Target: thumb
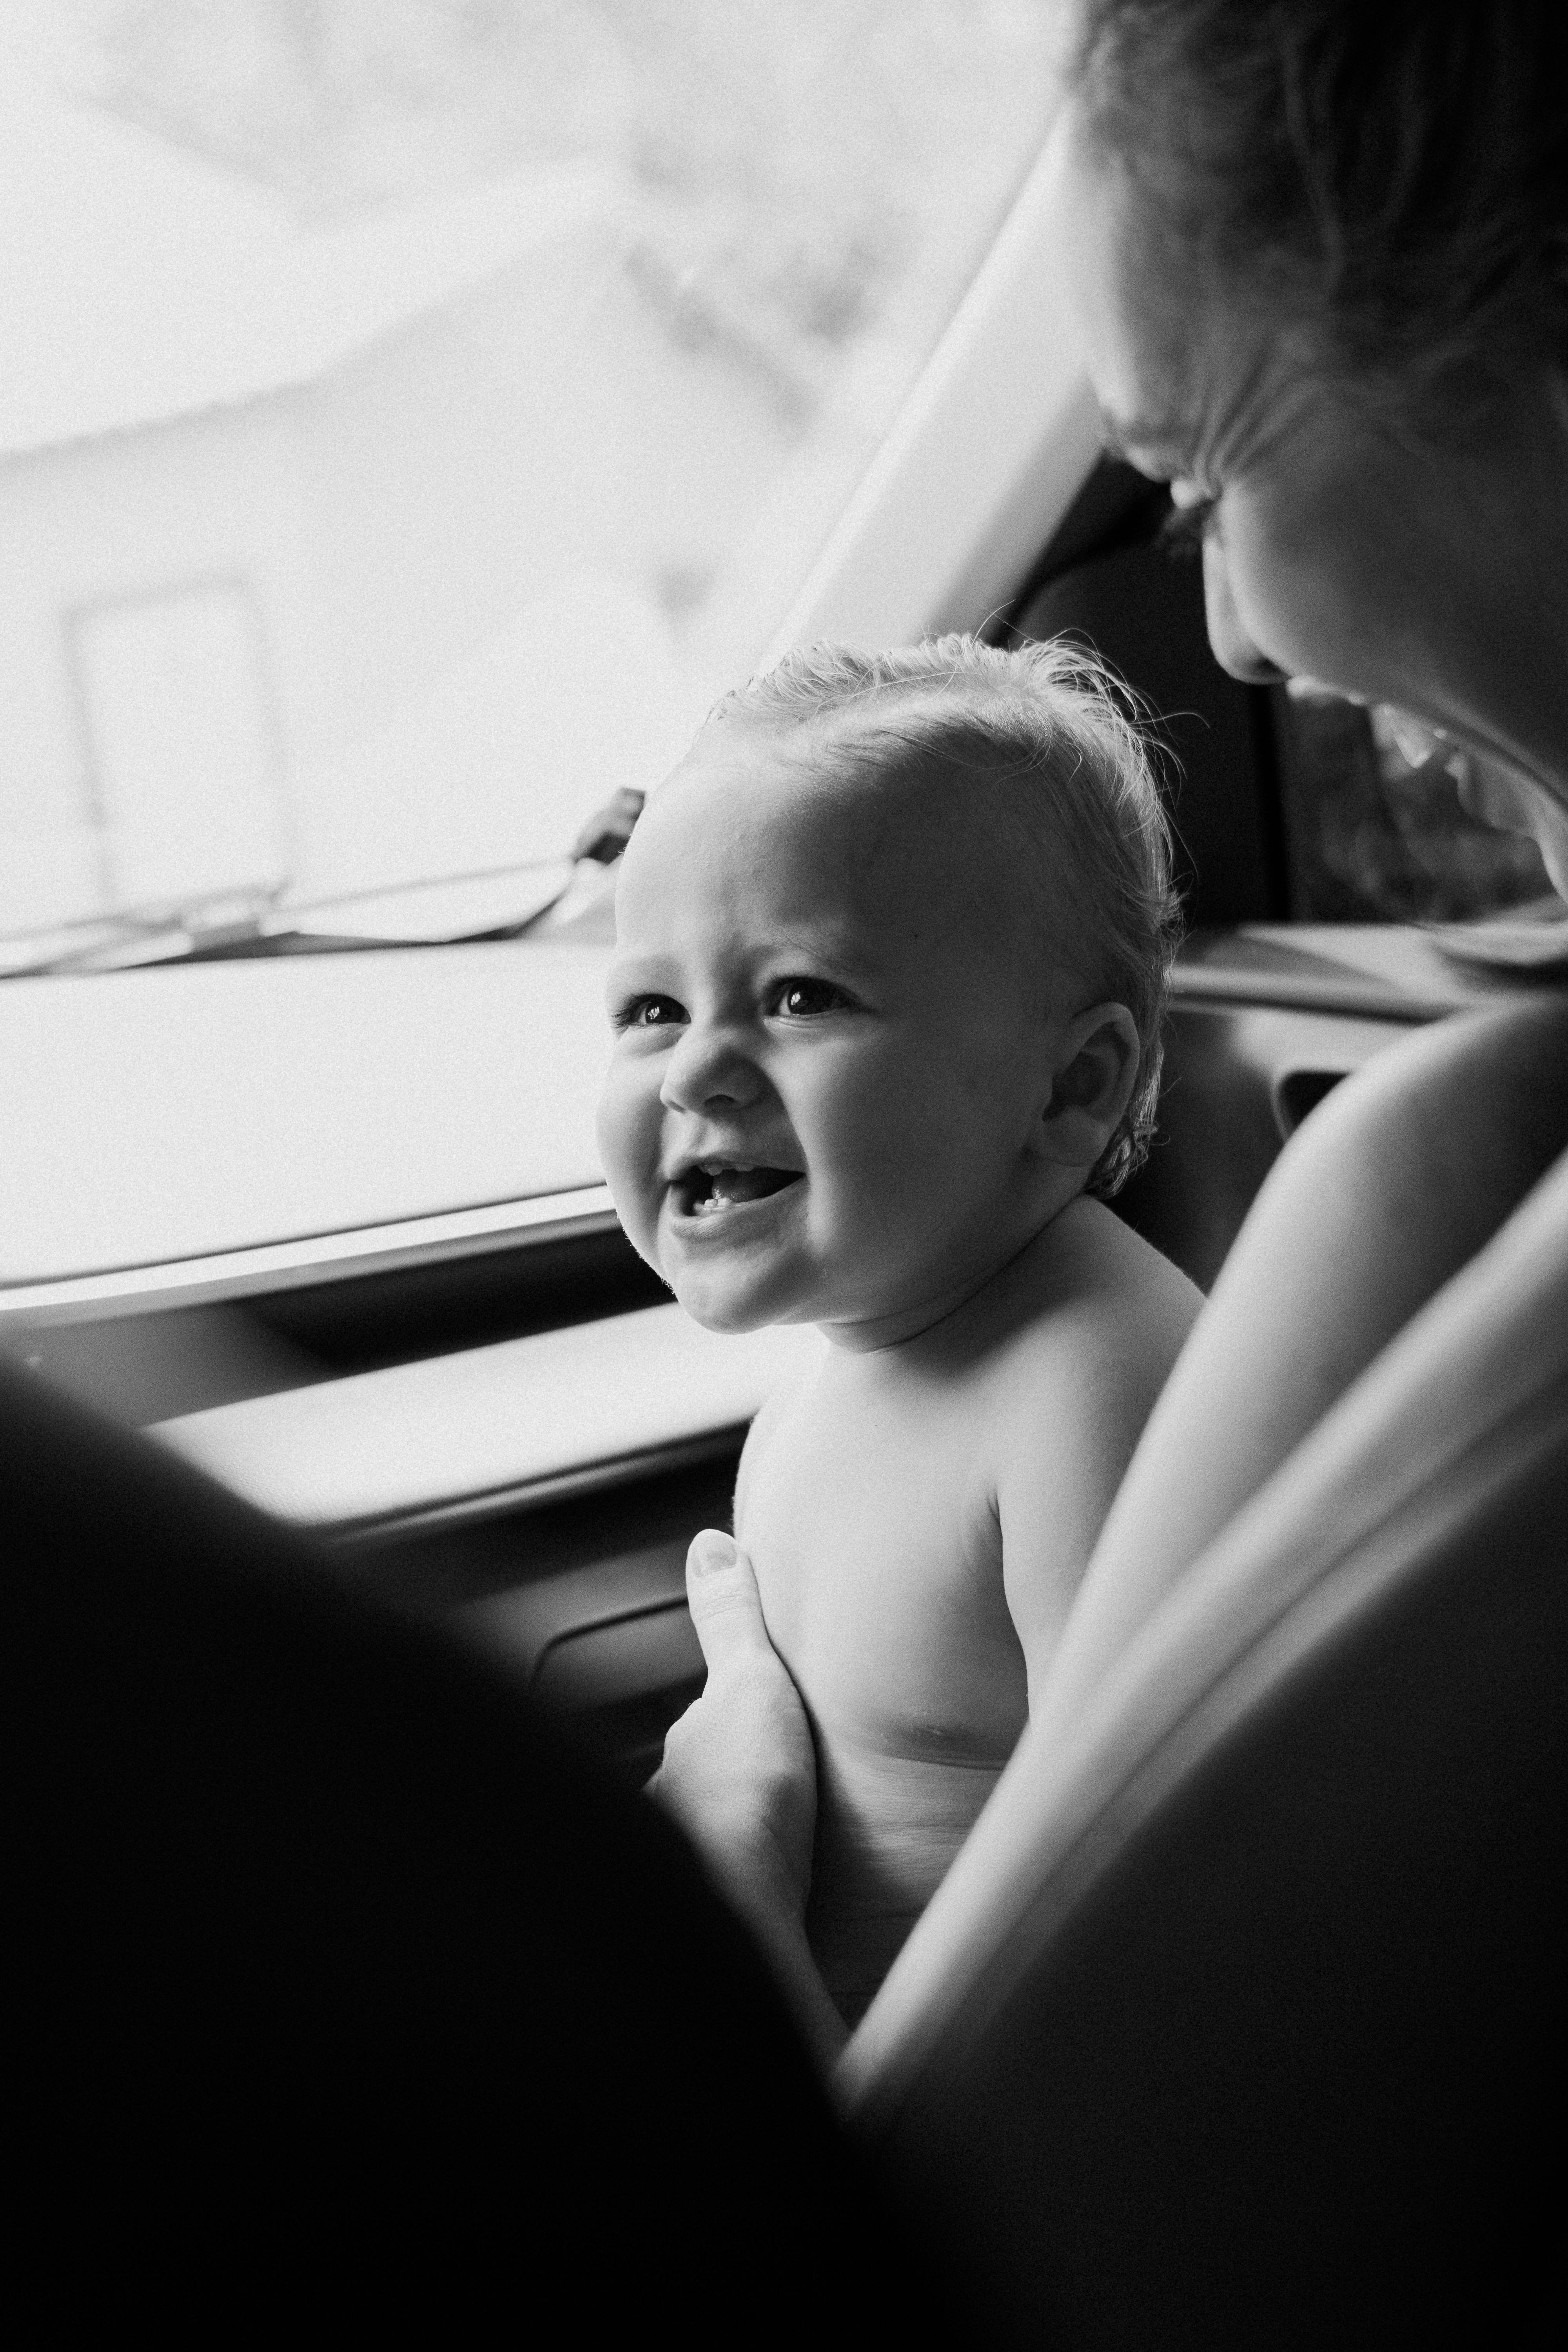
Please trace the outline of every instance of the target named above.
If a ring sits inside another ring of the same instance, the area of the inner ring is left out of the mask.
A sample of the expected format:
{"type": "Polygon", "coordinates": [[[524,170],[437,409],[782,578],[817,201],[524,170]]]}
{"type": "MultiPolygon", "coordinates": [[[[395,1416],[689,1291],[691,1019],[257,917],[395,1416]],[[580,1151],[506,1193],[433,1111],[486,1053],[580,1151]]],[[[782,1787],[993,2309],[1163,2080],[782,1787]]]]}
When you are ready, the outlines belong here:
{"type": "Polygon", "coordinates": [[[686,1574],[689,1606],[707,1664],[711,1672],[738,1664],[749,1654],[771,1650],[752,1564],[731,1537],[712,1528],[700,1531],[689,1548],[686,1574]]]}

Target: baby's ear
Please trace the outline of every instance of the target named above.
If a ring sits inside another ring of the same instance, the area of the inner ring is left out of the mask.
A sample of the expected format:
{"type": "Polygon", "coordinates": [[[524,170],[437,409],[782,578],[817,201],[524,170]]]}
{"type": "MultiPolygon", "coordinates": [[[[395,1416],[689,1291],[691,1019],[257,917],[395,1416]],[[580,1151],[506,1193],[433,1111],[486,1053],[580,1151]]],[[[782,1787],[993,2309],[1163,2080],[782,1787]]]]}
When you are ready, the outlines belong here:
{"type": "Polygon", "coordinates": [[[1142,1054],[1136,1023],[1126,1006],[1114,1003],[1096,1005],[1075,1018],[1061,1037],[1052,1073],[1050,1095],[1042,1114],[1038,1140],[1043,1156],[1054,1162],[1089,1169],[1099,1160],[1127,1106],[1137,1078],[1142,1054]]]}

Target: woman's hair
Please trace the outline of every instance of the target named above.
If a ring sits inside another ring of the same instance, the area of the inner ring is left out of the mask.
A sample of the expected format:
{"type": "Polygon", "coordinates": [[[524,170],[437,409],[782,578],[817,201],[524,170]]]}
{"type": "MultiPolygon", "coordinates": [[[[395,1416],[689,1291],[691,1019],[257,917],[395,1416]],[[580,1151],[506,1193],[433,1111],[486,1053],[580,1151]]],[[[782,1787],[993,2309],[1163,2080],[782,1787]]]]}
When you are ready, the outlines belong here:
{"type": "Polygon", "coordinates": [[[1413,415],[1460,425],[1472,407],[1523,368],[1568,365],[1568,0],[1079,0],[1069,82],[1096,139],[1152,196],[1156,233],[1200,256],[1236,296],[1317,326],[1330,364],[1372,389],[1402,387],[1413,415]]]}
{"type": "Polygon", "coordinates": [[[952,634],[910,646],[870,654],[827,643],[795,651],[716,705],[711,719],[748,719],[775,723],[830,720],[820,751],[824,776],[893,783],[936,776],[954,790],[982,782],[1004,788],[984,821],[1005,810],[1037,908],[1042,944],[1067,943],[1068,953],[1041,960],[1073,963],[1099,992],[1128,1007],[1137,1026],[1141,1058],[1132,1097],[1090,1176],[1088,1190],[1109,1198],[1146,1155],[1156,1118],[1167,977],[1182,928],[1172,877],[1171,835],[1148,751],[1133,721],[1129,696],[1090,654],[1060,642],[1034,643],[1008,652],[952,634]]]}

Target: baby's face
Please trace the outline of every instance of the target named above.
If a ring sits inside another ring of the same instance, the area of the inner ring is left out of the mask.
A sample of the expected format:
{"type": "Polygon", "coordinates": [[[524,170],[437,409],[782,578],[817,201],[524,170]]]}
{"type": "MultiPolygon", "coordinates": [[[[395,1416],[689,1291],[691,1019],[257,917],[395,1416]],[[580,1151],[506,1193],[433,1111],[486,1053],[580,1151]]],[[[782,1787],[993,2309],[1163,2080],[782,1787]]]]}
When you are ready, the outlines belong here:
{"type": "Polygon", "coordinates": [[[728,1331],[789,1320],[825,1323],[844,1339],[876,1345],[934,1320],[1014,1255],[1037,1226],[1039,1172],[1031,1146],[1070,1001],[1064,986],[1059,1014],[1019,953],[1018,919],[994,845],[967,840],[937,793],[813,788],[812,733],[742,722],[710,728],[649,806],[627,850],[617,898],[617,949],[608,991],[616,1045],[600,1109],[599,1139],[612,1192],[629,1235],[698,1321],[728,1331]]]}

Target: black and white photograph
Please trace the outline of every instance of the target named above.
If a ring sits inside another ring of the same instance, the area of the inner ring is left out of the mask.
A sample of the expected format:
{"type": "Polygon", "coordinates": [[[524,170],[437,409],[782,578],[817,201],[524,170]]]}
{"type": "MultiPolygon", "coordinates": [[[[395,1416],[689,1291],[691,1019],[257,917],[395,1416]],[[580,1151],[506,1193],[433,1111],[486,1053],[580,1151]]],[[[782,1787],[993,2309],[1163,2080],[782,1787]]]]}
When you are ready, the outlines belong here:
{"type": "Polygon", "coordinates": [[[1562,0],[0,0],[0,1416],[12,2319],[17,2340],[300,2341],[973,2347],[975,2352],[1548,2352],[1568,2327],[1568,10],[1562,0]]]}

